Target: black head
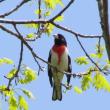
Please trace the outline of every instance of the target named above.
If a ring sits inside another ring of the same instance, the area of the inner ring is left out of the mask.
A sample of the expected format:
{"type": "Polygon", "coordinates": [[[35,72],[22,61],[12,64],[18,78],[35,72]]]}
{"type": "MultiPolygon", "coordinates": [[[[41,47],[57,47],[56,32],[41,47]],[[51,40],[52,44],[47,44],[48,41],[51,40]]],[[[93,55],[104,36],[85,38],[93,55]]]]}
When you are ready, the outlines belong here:
{"type": "Polygon", "coordinates": [[[55,45],[63,45],[67,46],[67,43],[63,35],[61,34],[57,34],[53,35],[54,37],[54,41],[55,45]]]}

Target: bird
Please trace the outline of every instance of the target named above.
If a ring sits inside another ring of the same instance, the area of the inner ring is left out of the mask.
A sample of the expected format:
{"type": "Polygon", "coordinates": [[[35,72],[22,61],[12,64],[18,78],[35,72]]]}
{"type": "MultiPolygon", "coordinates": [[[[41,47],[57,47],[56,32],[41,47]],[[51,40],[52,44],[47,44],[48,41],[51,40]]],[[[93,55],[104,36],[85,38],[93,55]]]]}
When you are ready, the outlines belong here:
{"type": "MultiPolygon", "coordinates": [[[[48,66],[48,73],[49,81],[52,88],[53,86],[53,90],[52,99],[54,101],[58,100],[61,101],[62,99],[62,82],[64,75],[64,73],[62,73],[63,71],[71,73],[72,72],[71,59],[69,55],[68,49],[67,46],[67,42],[65,38],[62,34],[57,34],[53,35],[54,37],[54,44],[52,48],[51,48],[49,53],[48,62],[54,66],[56,68],[54,68],[49,65],[48,66]]],[[[71,84],[70,83],[71,76],[70,74],[66,74],[67,78],[67,85],[71,84]]]]}

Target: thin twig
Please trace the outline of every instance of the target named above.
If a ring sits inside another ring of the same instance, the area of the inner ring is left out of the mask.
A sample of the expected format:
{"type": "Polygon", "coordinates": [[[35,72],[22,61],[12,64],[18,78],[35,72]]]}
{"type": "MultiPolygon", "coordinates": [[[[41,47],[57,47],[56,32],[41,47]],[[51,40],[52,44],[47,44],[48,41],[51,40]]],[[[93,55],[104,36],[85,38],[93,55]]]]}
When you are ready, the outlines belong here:
{"type": "Polygon", "coordinates": [[[76,36],[78,36],[82,38],[99,38],[103,36],[99,35],[101,36],[97,35],[86,35],[80,34],[76,32],[75,32],[72,30],[66,27],[60,25],[54,22],[51,22],[51,24],[52,24],[58,28],[65,31],[70,33],[76,36]]]}
{"type": "MultiPolygon", "coordinates": [[[[29,1],[31,0],[22,0],[22,2],[20,3],[13,9],[8,12],[4,13],[5,14],[0,15],[0,17],[4,17],[8,16],[16,11],[22,6],[29,1]]],[[[2,0],[2,1],[3,1],[4,0],[2,0]]]]}
{"type": "MultiPolygon", "coordinates": [[[[7,89],[10,90],[11,82],[12,82],[14,78],[18,77],[19,69],[20,71],[21,64],[23,57],[23,42],[21,40],[21,46],[20,55],[19,62],[17,70],[15,74],[11,79],[10,77],[7,87],[7,89]]],[[[19,36],[21,35],[18,30],[15,24],[14,27],[19,36]]]]}
{"type": "Polygon", "coordinates": [[[92,63],[96,66],[98,70],[106,75],[107,73],[104,72],[93,60],[86,51],[78,37],[77,35],[76,38],[78,42],[85,54],[92,63]]]}
{"type": "Polygon", "coordinates": [[[50,23],[54,25],[56,27],[60,29],[75,35],[76,37],[76,35],[81,37],[84,38],[98,38],[103,36],[95,35],[86,35],[80,34],[76,32],[75,32],[72,30],[68,28],[55,23],[55,22],[50,21],[46,20],[29,20],[31,21],[27,20],[21,20],[23,21],[17,20],[12,20],[4,19],[0,19],[0,23],[14,24],[37,24],[35,23],[39,24],[43,24],[50,23]]]}
{"type": "MultiPolygon", "coordinates": [[[[81,77],[85,75],[88,75],[87,71],[86,73],[84,73],[86,72],[77,74],[75,73],[71,73],[64,71],[63,71],[56,69],[57,68],[50,63],[38,56],[33,50],[28,43],[24,40],[22,36],[20,36],[17,34],[11,31],[5,27],[1,25],[0,24],[0,28],[4,31],[16,37],[23,42],[26,47],[28,48],[32,55],[33,56],[38,59],[45,63],[53,68],[54,68],[60,72],[64,74],[68,74],[74,77],[81,77]]],[[[102,73],[102,68],[101,70],[97,65],[97,68],[99,68],[99,69],[102,73]]],[[[93,70],[91,71],[95,71],[97,70],[93,70]]],[[[94,64],[96,65],[98,64],[94,64]]],[[[88,55],[88,54],[87,53],[87,55],[88,55]]]]}
{"type": "Polygon", "coordinates": [[[71,0],[58,14],[57,13],[55,17],[54,15],[54,17],[50,19],[50,21],[54,21],[57,17],[61,16],[70,6],[75,0],[71,0]]]}

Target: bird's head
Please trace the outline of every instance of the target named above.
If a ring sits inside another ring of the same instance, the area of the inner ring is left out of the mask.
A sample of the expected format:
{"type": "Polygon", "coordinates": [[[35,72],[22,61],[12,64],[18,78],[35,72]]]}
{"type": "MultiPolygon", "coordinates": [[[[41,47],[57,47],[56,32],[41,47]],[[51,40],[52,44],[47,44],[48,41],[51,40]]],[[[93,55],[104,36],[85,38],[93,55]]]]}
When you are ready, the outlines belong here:
{"type": "Polygon", "coordinates": [[[55,45],[63,45],[67,46],[67,44],[66,40],[62,34],[57,34],[53,35],[54,37],[54,41],[55,45]]]}

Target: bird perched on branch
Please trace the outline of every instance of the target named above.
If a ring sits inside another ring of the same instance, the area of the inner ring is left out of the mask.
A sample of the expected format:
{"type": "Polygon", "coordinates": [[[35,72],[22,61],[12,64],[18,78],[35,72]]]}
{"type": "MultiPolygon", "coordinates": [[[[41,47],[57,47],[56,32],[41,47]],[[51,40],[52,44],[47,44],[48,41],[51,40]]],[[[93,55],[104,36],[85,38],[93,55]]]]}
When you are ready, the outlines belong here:
{"type": "MultiPolygon", "coordinates": [[[[52,100],[60,100],[61,102],[62,98],[62,81],[64,74],[60,71],[64,71],[72,73],[70,72],[72,71],[71,64],[71,59],[68,53],[67,43],[63,35],[61,34],[56,34],[58,35],[53,35],[54,37],[54,44],[49,53],[48,62],[52,64],[52,65],[56,67],[57,68],[54,68],[48,65],[48,74],[51,87],[53,87],[53,91],[52,100]]],[[[67,74],[67,85],[69,85],[70,81],[71,75],[67,74]]]]}

